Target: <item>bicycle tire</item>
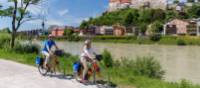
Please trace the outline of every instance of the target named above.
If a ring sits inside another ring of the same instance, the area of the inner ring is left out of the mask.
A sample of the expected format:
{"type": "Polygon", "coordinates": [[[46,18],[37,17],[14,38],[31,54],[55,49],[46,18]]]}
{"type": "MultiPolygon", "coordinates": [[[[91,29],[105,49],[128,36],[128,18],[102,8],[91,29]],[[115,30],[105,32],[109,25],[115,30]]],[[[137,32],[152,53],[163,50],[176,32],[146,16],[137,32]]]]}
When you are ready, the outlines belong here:
{"type": "Polygon", "coordinates": [[[47,70],[42,67],[44,66],[39,65],[38,68],[39,73],[44,76],[47,75],[48,71],[47,70]]]}

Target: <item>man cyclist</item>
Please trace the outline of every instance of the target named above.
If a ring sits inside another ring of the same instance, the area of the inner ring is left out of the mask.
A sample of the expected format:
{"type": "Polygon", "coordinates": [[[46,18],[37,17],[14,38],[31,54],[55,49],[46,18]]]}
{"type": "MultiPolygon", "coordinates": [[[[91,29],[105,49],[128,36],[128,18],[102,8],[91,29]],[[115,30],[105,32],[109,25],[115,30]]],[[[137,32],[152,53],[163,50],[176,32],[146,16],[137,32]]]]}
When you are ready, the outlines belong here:
{"type": "Polygon", "coordinates": [[[44,43],[44,48],[42,49],[42,53],[45,57],[45,59],[44,64],[43,64],[45,68],[48,66],[48,61],[49,63],[50,56],[52,53],[51,48],[52,50],[53,45],[57,50],[58,48],[55,42],[52,38],[54,37],[50,34],[48,37],[48,40],[45,40],[44,43]]]}
{"type": "Polygon", "coordinates": [[[90,40],[86,40],[84,46],[82,50],[82,52],[80,60],[83,66],[83,71],[82,78],[81,82],[84,83],[85,83],[89,80],[86,80],[86,77],[88,69],[88,62],[91,62],[89,63],[94,62],[95,62],[95,58],[96,54],[93,50],[92,48],[91,41],[90,40]]]}

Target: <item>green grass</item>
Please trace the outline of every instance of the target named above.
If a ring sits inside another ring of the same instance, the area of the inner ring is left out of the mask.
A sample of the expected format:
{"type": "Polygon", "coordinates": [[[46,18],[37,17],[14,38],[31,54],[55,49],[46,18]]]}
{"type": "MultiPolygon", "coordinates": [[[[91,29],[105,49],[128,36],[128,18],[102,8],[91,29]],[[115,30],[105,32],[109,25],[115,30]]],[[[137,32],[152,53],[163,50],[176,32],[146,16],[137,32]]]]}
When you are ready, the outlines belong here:
{"type": "Polygon", "coordinates": [[[0,49],[0,54],[1,52],[0,57],[0,58],[7,59],[5,60],[10,60],[25,64],[30,65],[31,65],[35,66],[35,62],[34,64],[35,60],[36,54],[20,54],[15,52],[11,52],[8,50],[0,49]]]}

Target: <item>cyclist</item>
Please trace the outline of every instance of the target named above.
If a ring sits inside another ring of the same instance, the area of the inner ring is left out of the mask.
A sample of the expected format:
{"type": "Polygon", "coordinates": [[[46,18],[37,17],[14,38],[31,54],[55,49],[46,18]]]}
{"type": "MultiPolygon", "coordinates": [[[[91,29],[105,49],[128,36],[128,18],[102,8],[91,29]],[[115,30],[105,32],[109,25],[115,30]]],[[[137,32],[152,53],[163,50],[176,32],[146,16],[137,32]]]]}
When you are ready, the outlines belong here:
{"type": "Polygon", "coordinates": [[[82,50],[82,52],[80,60],[83,66],[83,71],[82,78],[81,82],[84,83],[88,82],[88,80],[86,80],[86,77],[88,69],[88,62],[95,62],[95,58],[96,54],[93,50],[92,48],[91,41],[90,40],[86,40],[84,46],[82,50]]]}
{"type": "Polygon", "coordinates": [[[53,45],[57,50],[58,48],[55,42],[52,38],[54,37],[50,34],[48,37],[48,40],[45,40],[44,43],[44,48],[42,49],[42,53],[45,57],[45,60],[43,66],[44,64],[44,68],[46,68],[48,65],[48,61],[49,63],[50,56],[52,53],[51,48],[52,50],[53,45]]]}

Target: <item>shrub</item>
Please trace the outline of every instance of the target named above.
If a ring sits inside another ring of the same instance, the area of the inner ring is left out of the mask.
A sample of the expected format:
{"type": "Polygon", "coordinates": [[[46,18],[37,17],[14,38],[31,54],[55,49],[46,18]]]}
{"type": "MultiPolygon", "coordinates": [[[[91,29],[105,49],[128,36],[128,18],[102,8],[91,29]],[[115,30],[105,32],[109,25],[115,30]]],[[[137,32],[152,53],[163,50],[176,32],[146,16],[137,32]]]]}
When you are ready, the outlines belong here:
{"type": "Polygon", "coordinates": [[[113,65],[113,59],[110,52],[106,50],[104,50],[102,56],[103,54],[103,62],[104,66],[108,67],[112,67],[113,65]]]}
{"type": "Polygon", "coordinates": [[[74,62],[75,62],[80,58],[77,56],[75,56],[68,53],[65,53],[65,55],[59,59],[60,64],[60,68],[61,72],[65,75],[68,73],[66,72],[72,72],[72,67],[74,62]]]}
{"type": "Polygon", "coordinates": [[[178,39],[177,41],[177,45],[186,45],[186,42],[182,39],[178,39]]]}
{"type": "Polygon", "coordinates": [[[181,80],[181,83],[179,84],[179,88],[192,88],[192,85],[189,81],[185,80],[181,80]]]}
{"type": "Polygon", "coordinates": [[[134,61],[134,68],[133,66],[134,70],[134,73],[137,75],[146,76],[152,78],[156,78],[161,79],[164,74],[164,72],[161,68],[161,66],[158,61],[157,61],[152,57],[139,57],[135,60],[134,61]]]}
{"type": "Polygon", "coordinates": [[[0,48],[2,48],[8,45],[9,45],[10,41],[11,38],[10,38],[9,34],[4,33],[0,33],[0,48]]]}
{"type": "Polygon", "coordinates": [[[155,41],[159,41],[161,39],[161,35],[159,34],[153,34],[149,36],[150,38],[150,40],[155,41]]]}
{"type": "Polygon", "coordinates": [[[40,47],[38,45],[34,44],[24,44],[16,43],[16,46],[13,48],[15,52],[20,53],[39,53],[40,49],[40,47]]]}

